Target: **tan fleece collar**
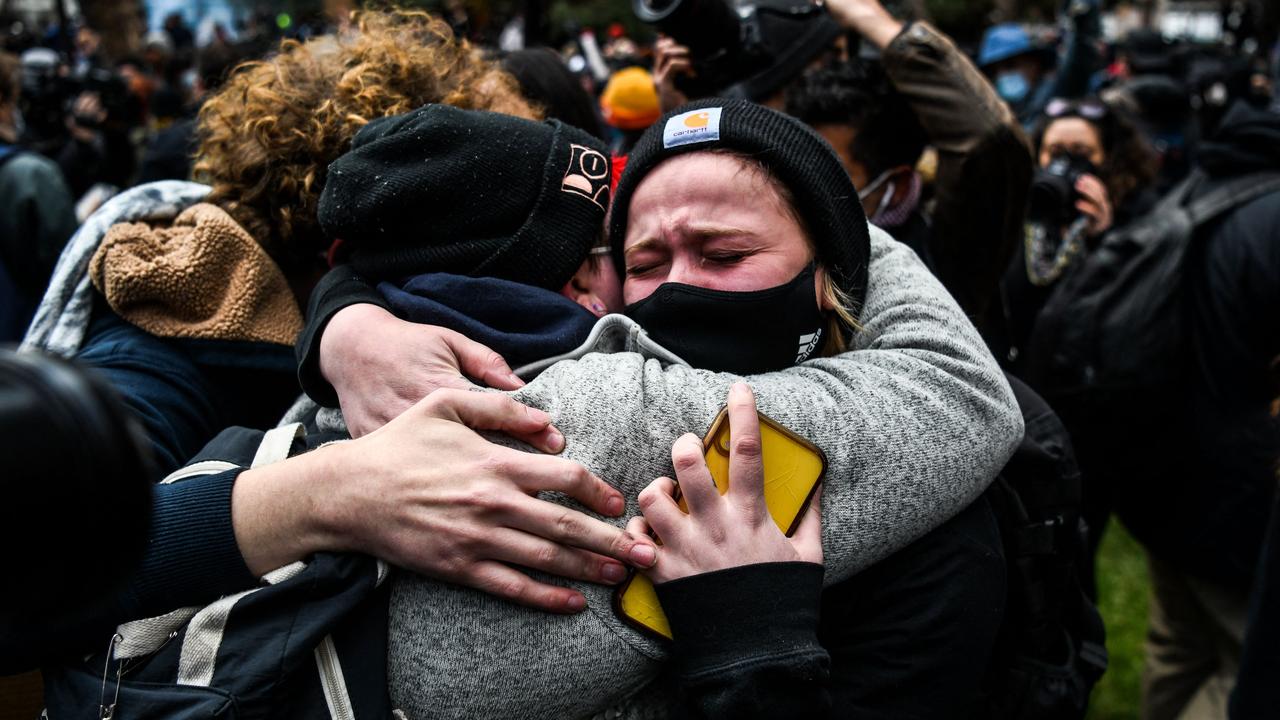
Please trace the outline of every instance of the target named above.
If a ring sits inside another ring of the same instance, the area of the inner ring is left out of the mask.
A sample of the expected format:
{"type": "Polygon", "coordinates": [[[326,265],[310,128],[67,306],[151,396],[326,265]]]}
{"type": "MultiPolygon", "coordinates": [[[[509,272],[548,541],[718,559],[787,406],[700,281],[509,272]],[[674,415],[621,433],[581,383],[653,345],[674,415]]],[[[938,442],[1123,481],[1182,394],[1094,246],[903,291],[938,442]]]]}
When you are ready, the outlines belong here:
{"type": "Polygon", "coordinates": [[[202,202],[183,211],[169,227],[152,227],[144,223],[119,223],[109,228],[90,264],[90,279],[119,316],[149,333],[162,337],[268,342],[292,346],[303,325],[302,315],[281,271],[254,239],[222,209],[202,202]]]}

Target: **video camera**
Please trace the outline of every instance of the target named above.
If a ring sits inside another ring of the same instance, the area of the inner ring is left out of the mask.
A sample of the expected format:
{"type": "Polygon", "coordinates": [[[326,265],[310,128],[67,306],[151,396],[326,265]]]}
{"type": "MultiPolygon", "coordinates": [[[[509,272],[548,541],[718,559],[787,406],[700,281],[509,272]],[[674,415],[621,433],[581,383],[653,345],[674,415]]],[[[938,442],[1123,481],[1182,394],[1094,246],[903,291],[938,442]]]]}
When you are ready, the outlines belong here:
{"type": "Polygon", "coordinates": [[[805,68],[811,58],[831,44],[842,32],[821,5],[809,0],[633,0],[633,11],[640,20],[657,26],[659,30],[690,50],[694,75],[676,78],[676,86],[690,98],[718,95],[733,87],[729,95],[758,101],[775,92],[805,68]]]}
{"type": "MultiPolygon", "coordinates": [[[[24,53],[21,58],[23,115],[28,125],[40,137],[59,135],[63,132],[63,119],[72,113],[72,107],[77,97],[84,92],[96,93],[106,113],[106,122],[131,120],[132,101],[125,80],[115,71],[100,67],[92,67],[76,78],[62,73],[62,62],[57,53],[46,48],[34,48],[24,53]]],[[[96,118],[76,117],[75,122],[85,128],[99,129],[102,124],[96,118]]]]}

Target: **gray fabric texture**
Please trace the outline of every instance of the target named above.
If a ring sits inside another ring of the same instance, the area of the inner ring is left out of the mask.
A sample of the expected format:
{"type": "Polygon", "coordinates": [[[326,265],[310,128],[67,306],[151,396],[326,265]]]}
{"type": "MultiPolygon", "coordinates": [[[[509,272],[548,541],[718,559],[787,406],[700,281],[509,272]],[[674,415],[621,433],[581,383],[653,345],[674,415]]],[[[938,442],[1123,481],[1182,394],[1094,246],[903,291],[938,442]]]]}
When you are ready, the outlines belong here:
{"type": "Polygon", "coordinates": [[[211,191],[208,186],[192,182],[166,180],[137,186],[112,197],[89,217],[67,244],[59,259],[48,288],[22,344],[23,350],[40,350],[64,357],[72,357],[80,350],[93,308],[93,290],[88,274],[88,267],[108,228],[116,223],[127,222],[172,220],[184,210],[204,198],[211,191]]]}
{"type": "MultiPolygon", "coordinates": [[[[983,491],[1007,461],[1023,434],[1022,419],[1012,392],[986,346],[961,310],[910,249],[873,227],[869,291],[861,319],[864,326],[849,352],[775,373],[749,377],[761,410],[822,448],[830,461],[822,498],[826,584],[841,581],[903,547],[955,514],[983,491]]],[[[388,666],[393,704],[415,720],[434,717],[538,718],[586,717],[623,707],[625,716],[650,715],[662,691],[638,692],[657,677],[666,649],[623,624],[611,609],[611,588],[547,578],[583,591],[589,610],[574,616],[556,616],[530,610],[472,590],[402,572],[393,578],[388,666]]],[[[738,377],[663,362],[629,350],[643,349],[643,334],[617,319],[604,318],[620,328],[597,334],[600,351],[555,363],[512,396],[549,412],[568,440],[564,456],[580,462],[625,493],[628,517],[639,513],[636,496],[655,477],[672,474],[669,452],[674,439],[687,432],[704,435],[738,377]]],[[[504,437],[496,442],[531,450],[504,437]]]]}

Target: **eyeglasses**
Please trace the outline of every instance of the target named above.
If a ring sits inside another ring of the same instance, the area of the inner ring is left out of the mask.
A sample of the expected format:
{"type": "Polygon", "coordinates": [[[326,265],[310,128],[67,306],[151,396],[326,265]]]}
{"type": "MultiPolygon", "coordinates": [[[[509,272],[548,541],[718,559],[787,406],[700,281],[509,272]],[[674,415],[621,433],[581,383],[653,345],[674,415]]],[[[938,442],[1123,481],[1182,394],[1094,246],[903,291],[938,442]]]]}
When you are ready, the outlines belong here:
{"type": "Polygon", "coordinates": [[[1109,114],[1109,109],[1103,102],[1091,99],[1079,101],[1075,101],[1063,98],[1054,98],[1046,105],[1045,114],[1048,118],[1055,119],[1067,116],[1078,116],[1090,120],[1101,120],[1109,114]]]}

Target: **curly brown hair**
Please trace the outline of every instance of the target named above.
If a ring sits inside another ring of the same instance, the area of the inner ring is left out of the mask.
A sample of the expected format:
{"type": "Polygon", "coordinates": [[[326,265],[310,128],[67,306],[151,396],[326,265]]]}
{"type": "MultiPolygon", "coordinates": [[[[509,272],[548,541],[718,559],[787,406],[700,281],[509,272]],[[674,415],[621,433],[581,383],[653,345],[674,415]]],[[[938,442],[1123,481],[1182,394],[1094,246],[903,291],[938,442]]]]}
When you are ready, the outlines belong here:
{"type": "Polygon", "coordinates": [[[208,199],[227,210],[288,273],[313,266],[328,243],[315,217],[328,165],[347,150],[355,133],[372,119],[406,112],[429,103],[444,103],[464,108],[490,110],[538,120],[539,112],[522,97],[513,78],[472,50],[465,40],[456,40],[446,23],[422,11],[389,10],[355,12],[352,30],[303,42],[285,41],[269,59],[239,65],[225,84],[200,110],[198,130],[200,141],[192,176],[214,188],[208,199]]]}

